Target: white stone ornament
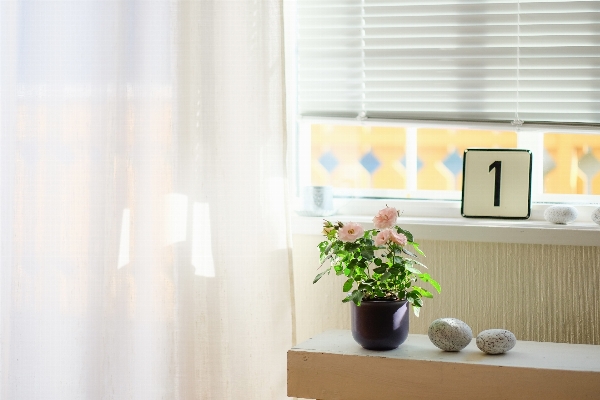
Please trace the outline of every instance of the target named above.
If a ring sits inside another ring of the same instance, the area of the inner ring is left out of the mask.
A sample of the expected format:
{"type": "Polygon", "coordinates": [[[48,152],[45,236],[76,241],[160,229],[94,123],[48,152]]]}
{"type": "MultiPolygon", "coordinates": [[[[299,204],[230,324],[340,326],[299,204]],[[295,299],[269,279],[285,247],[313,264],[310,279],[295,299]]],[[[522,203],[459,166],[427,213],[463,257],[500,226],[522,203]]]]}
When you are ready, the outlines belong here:
{"type": "Polygon", "coordinates": [[[599,225],[600,225],[600,207],[593,211],[593,212],[591,216],[592,221],[599,225]]]}
{"type": "Polygon", "coordinates": [[[477,347],[486,354],[501,354],[509,351],[516,345],[516,336],[511,332],[504,329],[490,329],[482,331],[477,337],[476,340],[477,347]]]}
{"type": "Polygon", "coordinates": [[[471,328],[464,322],[458,319],[452,318],[441,318],[432,322],[428,330],[428,336],[431,342],[437,347],[445,351],[459,351],[466,347],[472,340],[473,336],[471,328]]]}
{"type": "Polygon", "coordinates": [[[547,208],[544,213],[544,218],[549,222],[556,224],[565,224],[575,221],[578,215],[578,212],[576,208],[572,206],[566,205],[555,205],[547,208]]]}

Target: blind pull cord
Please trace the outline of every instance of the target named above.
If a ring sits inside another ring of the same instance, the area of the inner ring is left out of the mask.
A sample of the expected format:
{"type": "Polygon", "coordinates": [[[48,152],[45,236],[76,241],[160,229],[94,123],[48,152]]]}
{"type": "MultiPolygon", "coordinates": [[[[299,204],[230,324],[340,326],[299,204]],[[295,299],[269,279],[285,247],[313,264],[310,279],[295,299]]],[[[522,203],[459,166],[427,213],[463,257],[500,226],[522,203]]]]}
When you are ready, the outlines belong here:
{"type": "Polygon", "coordinates": [[[365,1],[363,0],[361,2],[361,23],[360,30],[361,36],[361,94],[361,109],[358,114],[357,120],[362,121],[367,120],[366,99],[366,74],[365,51],[366,43],[365,39],[366,35],[365,28],[366,30],[365,9],[365,1]]]}
{"type": "Polygon", "coordinates": [[[520,0],[518,0],[517,3],[517,54],[516,85],[516,100],[515,119],[510,124],[519,128],[523,125],[524,121],[519,118],[520,92],[520,0]]]}

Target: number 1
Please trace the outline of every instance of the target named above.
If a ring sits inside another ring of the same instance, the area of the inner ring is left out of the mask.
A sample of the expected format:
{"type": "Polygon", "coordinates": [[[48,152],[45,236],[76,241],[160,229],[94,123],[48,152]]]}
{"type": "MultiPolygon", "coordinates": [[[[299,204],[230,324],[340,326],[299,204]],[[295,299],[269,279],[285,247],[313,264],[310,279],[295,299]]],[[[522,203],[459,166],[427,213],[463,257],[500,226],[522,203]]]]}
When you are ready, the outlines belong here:
{"type": "Polygon", "coordinates": [[[496,207],[500,206],[500,194],[501,172],[501,166],[502,162],[500,161],[494,161],[489,167],[489,172],[491,172],[494,168],[495,170],[495,174],[494,197],[494,206],[496,207]]]}

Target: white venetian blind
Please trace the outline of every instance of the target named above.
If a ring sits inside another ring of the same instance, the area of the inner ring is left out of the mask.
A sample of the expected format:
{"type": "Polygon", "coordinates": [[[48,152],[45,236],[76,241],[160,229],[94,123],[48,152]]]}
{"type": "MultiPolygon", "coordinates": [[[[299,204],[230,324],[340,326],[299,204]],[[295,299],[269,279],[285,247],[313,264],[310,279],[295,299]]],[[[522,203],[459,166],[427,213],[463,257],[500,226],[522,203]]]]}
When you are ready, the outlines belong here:
{"type": "Polygon", "coordinates": [[[600,124],[600,1],[456,0],[431,0],[413,1],[391,0],[298,0],[298,106],[300,115],[323,116],[481,121],[513,121],[517,116],[526,123],[535,122],[600,124]]]}

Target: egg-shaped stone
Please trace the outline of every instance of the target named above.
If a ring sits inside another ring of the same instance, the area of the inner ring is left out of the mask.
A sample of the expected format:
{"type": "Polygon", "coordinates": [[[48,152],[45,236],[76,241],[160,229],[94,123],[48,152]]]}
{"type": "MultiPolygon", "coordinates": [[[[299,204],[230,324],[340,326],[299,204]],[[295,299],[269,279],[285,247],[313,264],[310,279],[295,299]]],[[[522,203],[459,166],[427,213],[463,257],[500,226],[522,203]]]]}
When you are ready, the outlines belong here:
{"type": "Polygon", "coordinates": [[[600,207],[596,209],[592,212],[592,213],[591,217],[592,221],[599,225],[600,225],[600,207]]]}
{"type": "Polygon", "coordinates": [[[544,213],[544,218],[549,222],[556,224],[566,224],[574,221],[578,217],[578,212],[576,208],[572,206],[566,205],[555,205],[547,208],[544,213]]]}
{"type": "Polygon", "coordinates": [[[440,318],[431,323],[428,330],[428,337],[435,346],[445,351],[459,351],[466,347],[472,340],[473,336],[471,328],[464,322],[458,319],[452,318],[440,318]]]}
{"type": "Polygon", "coordinates": [[[504,329],[490,329],[480,332],[476,339],[476,343],[478,348],[485,353],[490,354],[501,354],[509,351],[516,345],[516,336],[511,332],[504,329]]]}

